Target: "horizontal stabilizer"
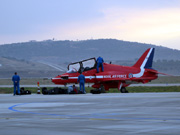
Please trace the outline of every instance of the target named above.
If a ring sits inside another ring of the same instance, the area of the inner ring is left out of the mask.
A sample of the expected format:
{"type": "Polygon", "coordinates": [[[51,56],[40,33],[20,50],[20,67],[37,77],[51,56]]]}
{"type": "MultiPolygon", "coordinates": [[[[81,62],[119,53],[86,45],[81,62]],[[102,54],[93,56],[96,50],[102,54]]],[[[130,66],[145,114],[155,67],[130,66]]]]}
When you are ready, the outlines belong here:
{"type": "Polygon", "coordinates": [[[153,70],[149,69],[150,70],[147,69],[148,72],[153,72],[151,73],[159,74],[167,76],[172,76],[174,75],[170,75],[165,73],[158,72],[157,70],[153,70]]]}
{"type": "Polygon", "coordinates": [[[174,75],[170,75],[165,73],[158,72],[156,73],[161,74],[167,76],[172,76],[174,75]]]}

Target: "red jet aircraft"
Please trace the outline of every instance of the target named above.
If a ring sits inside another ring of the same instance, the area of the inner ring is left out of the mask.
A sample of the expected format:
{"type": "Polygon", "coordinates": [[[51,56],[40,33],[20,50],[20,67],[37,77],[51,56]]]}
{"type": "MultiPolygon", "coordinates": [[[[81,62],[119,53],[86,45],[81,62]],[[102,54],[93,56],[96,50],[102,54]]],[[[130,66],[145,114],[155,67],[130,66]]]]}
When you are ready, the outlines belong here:
{"type": "MultiPolygon", "coordinates": [[[[125,87],[129,86],[130,84],[137,83],[147,83],[157,78],[159,73],[157,70],[154,70],[152,67],[153,58],[154,54],[154,48],[148,48],[144,53],[134,65],[130,67],[129,66],[125,66],[117,65],[113,64],[103,63],[104,68],[104,72],[101,72],[97,73],[96,67],[97,63],[95,58],[92,58],[74,63],[69,64],[67,73],[65,73],[61,75],[59,75],[54,78],[52,78],[52,82],[56,84],[65,85],[69,83],[77,83],[78,76],[79,76],[81,72],[85,77],[86,84],[87,83],[93,83],[92,87],[94,88],[98,88],[98,89],[104,86],[105,90],[109,90],[109,88],[117,88],[123,93],[124,93],[128,92],[125,87]]],[[[160,74],[164,74],[162,73],[160,73],[160,74]]]]}

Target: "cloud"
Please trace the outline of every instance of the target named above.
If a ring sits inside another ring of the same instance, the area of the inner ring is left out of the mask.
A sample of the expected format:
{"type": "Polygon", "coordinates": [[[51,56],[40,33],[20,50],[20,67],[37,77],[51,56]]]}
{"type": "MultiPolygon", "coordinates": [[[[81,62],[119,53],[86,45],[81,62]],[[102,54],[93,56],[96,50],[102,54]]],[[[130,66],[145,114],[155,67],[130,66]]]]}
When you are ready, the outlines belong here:
{"type": "MultiPolygon", "coordinates": [[[[60,29],[59,36],[60,34],[63,38],[70,39],[87,39],[92,37],[95,38],[113,38],[131,41],[135,41],[140,42],[156,44],[162,45],[162,43],[168,45],[166,46],[171,47],[171,45],[166,44],[165,41],[168,41],[177,39],[177,37],[180,37],[180,18],[179,13],[180,15],[180,9],[176,8],[168,8],[152,10],[148,9],[149,10],[143,9],[145,10],[135,9],[131,9],[125,8],[127,9],[119,8],[109,8],[101,11],[101,12],[105,15],[100,18],[94,20],[88,21],[79,22],[67,23],[65,27],[62,28],[61,26],[57,29],[60,29]]],[[[180,42],[175,43],[178,45],[179,43],[180,42]]],[[[179,46],[175,46],[176,49],[179,46]]]]}
{"type": "MultiPolygon", "coordinates": [[[[134,41],[159,45],[164,45],[168,47],[172,47],[180,50],[180,39],[179,41],[180,33],[180,9],[175,7],[180,4],[174,4],[172,1],[168,9],[169,1],[164,2],[158,1],[159,6],[155,6],[158,2],[153,2],[153,6],[157,7],[152,9],[152,5],[147,7],[148,3],[144,1],[144,5],[141,0],[140,1],[141,4],[132,4],[131,1],[126,2],[122,1],[116,0],[111,3],[103,2],[104,5],[95,3],[95,2],[89,7],[89,3],[84,7],[78,4],[78,8],[74,9],[73,8],[75,4],[71,5],[73,10],[66,9],[67,2],[64,5],[60,4],[62,8],[56,8],[59,7],[57,3],[53,3],[47,11],[46,10],[49,5],[45,5],[40,9],[43,10],[38,12],[39,7],[35,10],[26,15],[26,18],[33,16],[33,18],[29,19],[22,20],[22,22],[17,24],[13,21],[8,21],[8,27],[2,27],[0,35],[1,37],[1,43],[14,42],[19,42],[33,40],[44,40],[52,38],[59,40],[80,40],[104,38],[113,38],[121,40],[134,41]],[[38,21],[34,18],[41,16],[38,21]],[[132,6],[128,6],[130,2],[132,6]],[[94,8],[93,5],[97,5],[94,8]],[[40,14],[44,13],[43,16],[40,14]],[[29,25],[29,20],[31,20],[29,25]],[[160,6],[164,4],[164,6],[160,6]]],[[[18,11],[22,14],[17,14],[21,17],[20,15],[24,16],[24,12],[20,12],[21,10],[18,11]]],[[[6,22],[5,22],[0,26],[5,26],[6,22]]],[[[8,18],[11,18],[10,14],[8,18]]],[[[7,16],[7,13],[4,15],[7,16]]]]}
{"type": "MultiPolygon", "coordinates": [[[[177,37],[180,37],[180,18],[179,13],[180,15],[180,9],[160,9],[162,10],[151,11],[147,11],[140,14],[141,13],[136,13],[136,17],[134,18],[129,19],[129,21],[124,25],[126,33],[125,37],[131,40],[143,42],[155,44],[164,45],[171,47],[173,46],[166,41],[172,41],[177,39],[177,37]]],[[[174,46],[174,48],[179,49],[179,44],[180,42],[176,42],[174,46]]]]}

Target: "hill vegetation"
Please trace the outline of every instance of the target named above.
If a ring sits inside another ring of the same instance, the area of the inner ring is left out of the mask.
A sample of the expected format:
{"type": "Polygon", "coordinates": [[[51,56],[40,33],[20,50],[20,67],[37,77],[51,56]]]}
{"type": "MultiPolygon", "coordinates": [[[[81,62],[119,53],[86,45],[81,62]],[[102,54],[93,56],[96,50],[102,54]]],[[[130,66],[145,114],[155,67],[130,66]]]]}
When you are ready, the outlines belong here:
{"type": "Polygon", "coordinates": [[[0,64],[1,62],[0,71],[0,78],[11,78],[14,73],[15,72],[19,72],[17,73],[21,75],[21,77],[50,77],[55,76],[61,72],[57,70],[52,68],[47,65],[41,64],[42,63],[33,62],[22,60],[18,60],[14,58],[12,58],[0,57],[0,64]]]}
{"type": "MultiPolygon", "coordinates": [[[[126,65],[130,66],[134,64],[137,59],[142,55],[145,50],[152,47],[155,48],[155,53],[153,67],[161,72],[163,72],[175,75],[180,75],[179,68],[180,70],[180,51],[160,46],[148,44],[133,42],[111,39],[99,39],[97,40],[71,41],[67,40],[63,41],[56,41],[48,40],[39,42],[35,41],[26,42],[22,43],[17,43],[2,45],[0,45],[0,56],[2,60],[6,58],[6,59],[10,64],[7,66],[0,66],[0,70],[1,74],[7,74],[12,73],[16,69],[21,69],[21,72],[26,72],[27,76],[47,76],[47,71],[50,75],[53,72],[60,72],[55,69],[50,67],[47,69],[44,67],[49,67],[41,64],[39,66],[37,62],[47,62],[60,65],[66,67],[70,63],[89,58],[94,57],[102,56],[107,63],[111,61],[115,64],[126,65]],[[16,64],[11,60],[15,59],[16,64]],[[14,65],[14,69],[10,66],[14,65]]],[[[4,64],[0,60],[0,64],[4,64]]]]}
{"type": "Polygon", "coordinates": [[[23,59],[33,61],[37,61],[41,60],[52,61],[58,63],[69,62],[76,61],[92,57],[98,57],[100,54],[106,60],[133,60],[139,58],[144,51],[148,48],[153,47],[157,50],[155,50],[155,55],[154,59],[157,60],[179,60],[180,56],[180,51],[158,46],[153,45],[149,44],[145,44],[141,43],[124,41],[112,39],[101,39],[97,40],[93,40],[75,41],[51,41],[51,40],[39,42],[33,42],[17,43],[5,45],[1,45],[0,48],[0,56],[9,57],[20,59],[23,59]]]}

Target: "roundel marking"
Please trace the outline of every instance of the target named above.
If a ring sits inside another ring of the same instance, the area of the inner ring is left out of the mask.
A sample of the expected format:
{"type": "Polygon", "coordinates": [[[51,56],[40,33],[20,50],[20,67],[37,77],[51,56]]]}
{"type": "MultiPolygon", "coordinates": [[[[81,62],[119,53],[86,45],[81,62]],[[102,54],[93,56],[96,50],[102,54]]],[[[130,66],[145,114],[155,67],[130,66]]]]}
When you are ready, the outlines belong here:
{"type": "Polygon", "coordinates": [[[133,74],[131,73],[129,73],[128,77],[131,78],[133,77],[133,74]]]}

